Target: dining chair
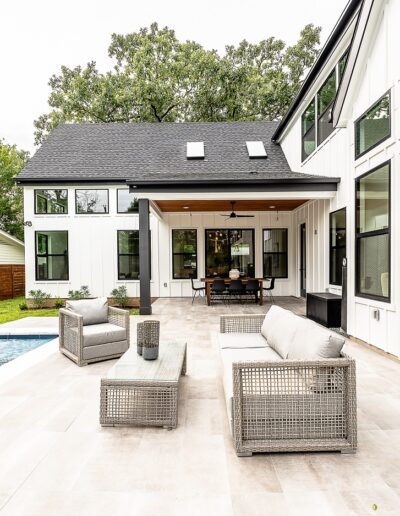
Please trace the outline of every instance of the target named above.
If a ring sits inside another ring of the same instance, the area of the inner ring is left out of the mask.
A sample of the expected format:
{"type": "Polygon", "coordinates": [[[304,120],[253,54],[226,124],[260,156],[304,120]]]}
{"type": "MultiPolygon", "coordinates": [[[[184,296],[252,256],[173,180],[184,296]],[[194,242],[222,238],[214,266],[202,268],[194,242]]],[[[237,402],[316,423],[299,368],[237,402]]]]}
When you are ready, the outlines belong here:
{"type": "Polygon", "coordinates": [[[200,298],[203,295],[205,295],[205,286],[196,286],[195,284],[193,275],[190,276],[192,291],[192,305],[194,302],[194,300],[197,294],[200,298]]]}
{"type": "Polygon", "coordinates": [[[211,290],[211,303],[212,305],[212,301],[216,299],[221,299],[225,303],[227,290],[226,288],[225,281],[221,279],[216,279],[212,281],[211,290]]]}
{"type": "MultiPolygon", "coordinates": [[[[274,298],[272,292],[274,290],[275,284],[275,278],[273,277],[271,278],[269,278],[269,283],[270,282],[268,287],[263,287],[263,291],[270,297],[271,301],[271,303],[274,303],[274,298]]],[[[268,279],[267,280],[268,282],[268,279]]]]}
{"type": "Polygon", "coordinates": [[[250,297],[254,296],[256,304],[258,301],[258,294],[260,290],[260,287],[259,280],[255,279],[249,279],[246,285],[245,290],[245,294],[250,297]]]}
{"type": "Polygon", "coordinates": [[[242,297],[245,292],[245,287],[241,280],[237,279],[231,281],[228,287],[229,299],[235,298],[241,301],[242,301],[242,297]]]}

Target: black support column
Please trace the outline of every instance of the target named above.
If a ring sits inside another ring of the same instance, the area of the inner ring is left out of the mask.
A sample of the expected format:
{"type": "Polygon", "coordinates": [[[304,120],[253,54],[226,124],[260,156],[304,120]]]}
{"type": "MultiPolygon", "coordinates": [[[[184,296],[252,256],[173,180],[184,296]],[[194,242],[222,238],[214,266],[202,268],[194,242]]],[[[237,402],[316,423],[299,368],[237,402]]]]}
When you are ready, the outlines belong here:
{"type": "Polygon", "coordinates": [[[140,278],[140,306],[139,311],[140,315],[150,315],[152,312],[150,290],[150,270],[151,265],[150,242],[149,206],[149,199],[138,199],[139,213],[139,256],[140,278]]]}

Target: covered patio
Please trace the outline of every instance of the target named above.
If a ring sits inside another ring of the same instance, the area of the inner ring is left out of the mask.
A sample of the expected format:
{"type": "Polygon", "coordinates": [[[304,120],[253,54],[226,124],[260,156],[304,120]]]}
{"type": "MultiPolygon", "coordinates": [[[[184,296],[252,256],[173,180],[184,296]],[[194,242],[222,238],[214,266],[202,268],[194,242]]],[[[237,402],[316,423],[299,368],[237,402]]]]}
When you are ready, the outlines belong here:
{"type": "MultiPolygon", "coordinates": [[[[378,514],[397,514],[400,503],[400,410],[398,401],[400,393],[400,364],[350,340],[344,350],[357,360],[359,445],[356,455],[343,455],[336,453],[264,454],[245,459],[236,457],[229,428],[215,337],[219,328],[219,315],[229,313],[265,313],[271,305],[221,306],[191,305],[190,299],[158,299],[153,305],[153,318],[161,321],[161,339],[184,340],[188,342],[188,369],[180,391],[178,428],[174,431],[152,428],[102,428],[99,424],[99,382],[115,362],[110,361],[79,368],[59,353],[54,345],[54,352],[18,376],[0,384],[0,513],[6,515],[25,514],[28,506],[30,516],[48,514],[69,515],[74,512],[87,515],[130,514],[196,515],[213,514],[232,516],[257,515],[268,513],[294,515],[363,515],[371,513],[373,504],[378,505],[378,514]]],[[[304,301],[291,297],[281,297],[278,304],[299,314],[304,314],[304,301]]],[[[132,334],[136,325],[143,317],[131,316],[132,334]]]]}

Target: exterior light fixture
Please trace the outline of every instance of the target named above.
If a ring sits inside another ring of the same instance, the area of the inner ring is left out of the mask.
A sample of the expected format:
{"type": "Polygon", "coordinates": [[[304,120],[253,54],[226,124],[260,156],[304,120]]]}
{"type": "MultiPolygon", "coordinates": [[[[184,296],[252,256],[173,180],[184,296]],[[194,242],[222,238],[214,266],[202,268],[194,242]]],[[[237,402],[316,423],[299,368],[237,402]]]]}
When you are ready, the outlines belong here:
{"type": "Polygon", "coordinates": [[[28,227],[32,227],[32,222],[30,221],[25,221],[24,220],[23,225],[28,227]]]}

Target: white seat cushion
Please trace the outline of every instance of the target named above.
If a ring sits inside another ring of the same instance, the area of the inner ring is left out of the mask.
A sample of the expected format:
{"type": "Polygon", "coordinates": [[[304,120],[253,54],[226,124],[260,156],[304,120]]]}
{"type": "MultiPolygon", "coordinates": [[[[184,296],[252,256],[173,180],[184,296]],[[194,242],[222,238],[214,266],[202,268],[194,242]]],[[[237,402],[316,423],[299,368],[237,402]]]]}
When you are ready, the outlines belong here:
{"type": "Polygon", "coordinates": [[[283,309],[275,305],[273,305],[267,313],[264,320],[261,330],[261,334],[266,338],[268,345],[272,348],[284,359],[288,358],[288,353],[298,326],[298,321],[302,319],[288,310],[283,309]]]}
{"type": "Polygon", "coordinates": [[[288,353],[288,359],[295,360],[314,360],[332,358],[339,358],[345,342],[344,338],[338,334],[331,331],[308,319],[299,318],[298,326],[288,353]]]}
{"type": "Polygon", "coordinates": [[[99,358],[108,357],[114,355],[120,355],[129,349],[129,344],[126,339],[122,341],[114,342],[104,344],[87,346],[83,348],[83,358],[86,360],[91,360],[99,358]]]}
{"type": "Polygon", "coordinates": [[[264,336],[259,333],[219,333],[218,338],[219,348],[222,349],[229,349],[227,348],[235,349],[242,348],[240,349],[255,348],[264,348],[269,346],[264,336]]]}
{"type": "MultiPolygon", "coordinates": [[[[127,339],[126,329],[122,327],[109,323],[104,323],[100,324],[83,326],[83,347],[95,346],[115,342],[123,341],[127,339]]],[[[70,328],[70,330],[75,332],[78,330],[75,328],[70,328]]]]}
{"type": "Polygon", "coordinates": [[[83,326],[88,325],[104,323],[108,322],[108,301],[106,297],[93,299],[71,300],[66,300],[66,308],[79,315],[83,316],[83,326]]]}

